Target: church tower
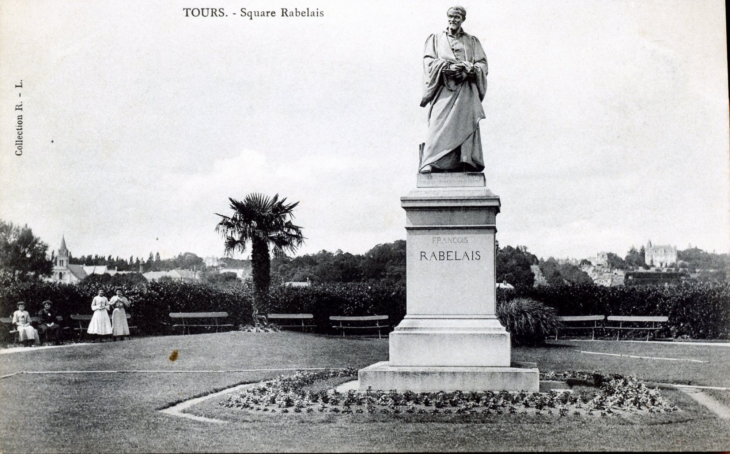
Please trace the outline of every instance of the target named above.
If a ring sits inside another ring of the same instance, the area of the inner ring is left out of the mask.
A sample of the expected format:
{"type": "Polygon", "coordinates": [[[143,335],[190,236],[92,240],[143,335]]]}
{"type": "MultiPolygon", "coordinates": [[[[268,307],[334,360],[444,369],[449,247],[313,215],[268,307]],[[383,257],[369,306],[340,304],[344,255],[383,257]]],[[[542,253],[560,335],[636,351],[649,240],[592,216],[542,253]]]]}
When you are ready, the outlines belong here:
{"type": "Polygon", "coordinates": [[[86,277],[87,275],[82,266],[77,264],[73,265],[69,264],[70,255],[71,255],[66,245],[65,236],[64,236],[58,251],[53,268],[52,275],[49,280],[54,282],[67,283],[76,283],[86,277]]]}
{"type": "Polygon", "coordinates": [[[62,242],[60,247],[58,251],[57,261],[56,262],[56,266],[62,268],[66,268],[69,263],[69,252],[66,245],[65,240],[65,236],[62,236],[62,242]]]}

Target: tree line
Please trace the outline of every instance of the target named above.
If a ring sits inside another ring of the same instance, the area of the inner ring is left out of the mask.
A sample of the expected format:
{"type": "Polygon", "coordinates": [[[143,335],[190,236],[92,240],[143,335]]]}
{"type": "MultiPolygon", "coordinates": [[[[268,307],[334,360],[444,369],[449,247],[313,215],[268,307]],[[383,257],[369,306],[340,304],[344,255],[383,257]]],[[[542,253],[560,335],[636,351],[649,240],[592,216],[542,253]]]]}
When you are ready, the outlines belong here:
{"type": "Polygon", "coordinates": [[[309,281],[315,283],[383,281],[387,283],[404,283],[406,278],[406,240],[398,240],[394,242],[377,245],[363,254],[352,254],[338,250],[334,253],[323,250],[315,254],[308,254],[292,258],[286,257],[275,258],[271,265],[272,280],[280,282],[300,282],[309,281]]]}
{"type": "Polygon", "coordinates": [[[69,263],[87,266],[106,266],[110,269],[115,269],[118,271],[132,271],[145,273],[151,271],[168,271],[176,269],[201,270],[205,268],[204,260],[193,253],[189,252],[182,253],[170,259],[161,259],[159,252],[155,254],[150,253],[146,261],[141,259],[142,258],[130,256],[128,260],[118,256],[114,257],[110,255],[107,257],[96,255],[90,255],[75,257],[69,253],[69,263]]]}

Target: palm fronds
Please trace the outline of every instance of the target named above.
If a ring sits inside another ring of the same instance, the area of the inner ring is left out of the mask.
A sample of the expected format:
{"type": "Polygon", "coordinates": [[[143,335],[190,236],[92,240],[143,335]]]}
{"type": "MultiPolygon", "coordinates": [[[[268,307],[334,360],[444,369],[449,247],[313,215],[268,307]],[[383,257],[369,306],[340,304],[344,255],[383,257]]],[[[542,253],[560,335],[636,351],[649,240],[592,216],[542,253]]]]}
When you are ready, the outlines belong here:
{"type": "Polygon", "coordinates": [[[222,235],[224,239],[225,253],[230,254],[237,251],[246,252],[247,244],[255,238],[262,240],[272,246],[276,255],[284,255],[288,252],[295,252],[303,243],[305,238],[302,234],[302,228],[290,222],[294,217],[294,210],[300,202],[286,204],[286,198],[279,199],[279,194],[271,197],[258,193],[248,194],[242,202],[229,197],[230,206],[233,211],[233,216],[216,214],[222,218],[216,227],[216,231],[222,235]]]}

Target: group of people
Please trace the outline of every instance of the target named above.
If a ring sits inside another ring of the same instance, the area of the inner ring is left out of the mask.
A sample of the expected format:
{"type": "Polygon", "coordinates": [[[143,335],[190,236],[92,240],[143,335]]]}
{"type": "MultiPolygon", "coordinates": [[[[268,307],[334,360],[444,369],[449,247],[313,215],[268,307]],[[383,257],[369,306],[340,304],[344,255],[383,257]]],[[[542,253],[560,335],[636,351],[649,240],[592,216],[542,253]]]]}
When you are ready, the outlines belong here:
{"type": "Polygon", "coordinates": [[[112,335],[115,342],[118,339],[122,340],[130,336],[127,320],[127,316],[125,308],[129,307],[130,301],[123,294],[121,289],[116,289],[116,295],[109,300],[107,299],[103,290],[99,290],[98,294],[92,301],[91,308],[94,313],[87,329],[88,334],[97,335],[97,340],[101,336],[105,336],[112,335]],[[111,308],[114,308],[110,319],[108,312],[111,308]]]}
{"type": "MultiPolygon", "coordinates": [[[[116,295],[110,300],[106,299],[104,290],[99,290],[98,295],[93,298],[91,308],[94,312],[87,330],[88,334],[95,335],[95,341],[111,334],[114,340],[128,338],[130,334],[127,319],[126,309],[132,304],[123,294],[122,289],[116,289],[116,295]],[[113,308],[111,319],[108,311],[113,308]]],[[[57,319],[58,313],[53,309],[51,300],[45,300],[42,308],[38,313],[39,321],[37,330],[32,324],[32,320],[29,312],[25,310],[25,302],[21,301],[17,305],[18,309],[13,313],[12,323],[16,328],[20,342],[26,345],[40,345],[40,333],[47,339],[54,339],[56,345],[60,345],[62,331],[57,319]]]]}

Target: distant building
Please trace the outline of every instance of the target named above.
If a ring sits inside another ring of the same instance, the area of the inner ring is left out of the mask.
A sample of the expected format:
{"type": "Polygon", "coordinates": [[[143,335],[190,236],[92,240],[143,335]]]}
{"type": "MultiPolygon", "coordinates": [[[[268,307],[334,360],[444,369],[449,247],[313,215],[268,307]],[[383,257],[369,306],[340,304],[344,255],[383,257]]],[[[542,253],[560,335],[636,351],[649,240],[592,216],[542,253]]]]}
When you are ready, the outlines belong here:
{"type": "Polygon", "coordinates": [[[142,274],[149,281],[158,281],[160,278],[167,277],[175,281],[188,282],[194,282],[199,280],[199,272],[188,270],[177,269],[170,271],[153,271],[142,274]]]}
{"type": "Polygon", "coordinates": [[[540,285],[547,285],[547,281],[539,267],[539,265],[531,265],[531,270],[534,276],[534,282],[533,286],[536,287],[540,285]]]}
{"type": "Polygon", "coordinates": [[[218,258],[211,256],[209,257],[205,257],[204,260],[205,266],[210,268],[214,267],[218,267],[222,265],[222,263],[218,258]]]}
{"type": "Polygon", "coordinates": [[[62,237],[62,241],[55,260],[51,276],[49,280],[53,282],[68,283],[76,283],[85,278],[88,274],[82,265],[75,265],[69,264],[69,259],[70,253],[66,246],[65,237],[62,237]]]}
{"type": "Polygon", "coordinates": [[[55,259],[51,277],[46,279],[51,282],[72,283],[76,283],[91,275],[99,275],[108,274],[111,276],[118,274],[134,274],[138,271],[120,271],[110,269],[105,265],[91,265],[69,264],[70,253],[66,245],[64,235],[58,253],[55,259]]]}
{"type": "Polygon", "coordinates": [[[677,250],[676,246],[664,245],[653,246],[650,240],[649,240],[645,249],[645,262],[648,266],[660,268],[665,268],[677,263],[677,250]]]}
{"type": "Polygon", "coordinates": [[[596,285],[611,287],[612,286],[622,286],[625,282],[625,274],[623,270],[614,270],[610,271],[597,267],[588,272],[589,275],[596,285]]]}
{"type": "Polygon", "coordinates": [[[586,260],[590,261],[593,266],[600,267],[607,267],[608,265],[608,253],[606,252],[600,252],[594,257],[590,257],[586,260]]]}
{"type": "Polygon", "coordinates": [[[220,268],[218,273],[232,273],[236,274],[237,278],[241,280],[245,280],[251,278],[252,269],[250,267],[246,268],[220,268]]]}

